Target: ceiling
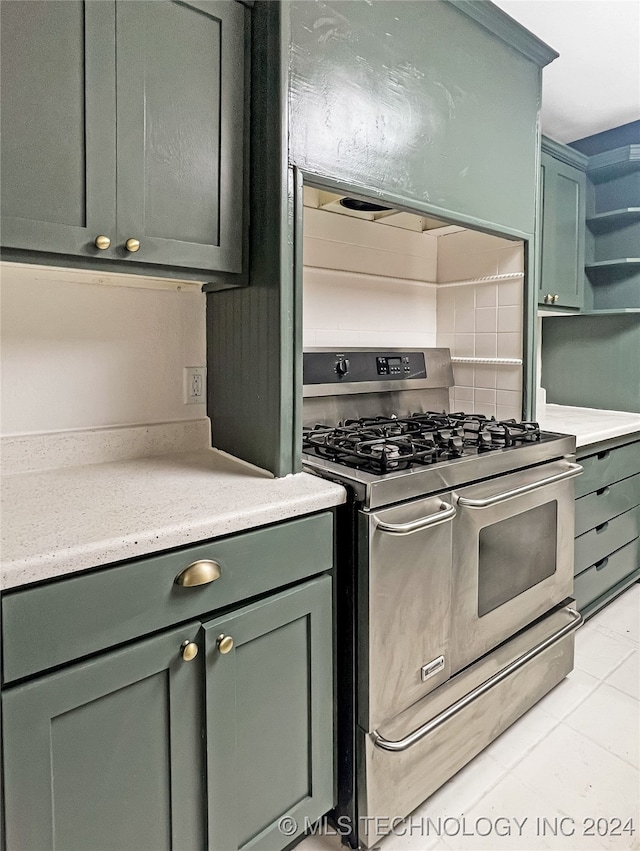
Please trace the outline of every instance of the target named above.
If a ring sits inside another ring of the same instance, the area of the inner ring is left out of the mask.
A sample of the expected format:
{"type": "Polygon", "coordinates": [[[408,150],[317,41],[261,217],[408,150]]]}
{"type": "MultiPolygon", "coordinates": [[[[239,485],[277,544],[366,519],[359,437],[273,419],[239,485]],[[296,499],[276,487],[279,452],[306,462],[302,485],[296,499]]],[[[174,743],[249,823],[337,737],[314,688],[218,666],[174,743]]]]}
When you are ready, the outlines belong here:
{"type": "Polygon", "coordinates": [[[542,132],[559,142],[569,142],[640,119],[640,2],[636,0],[493,0],[500,8],[561,54],[543,70],[542,132]]]}

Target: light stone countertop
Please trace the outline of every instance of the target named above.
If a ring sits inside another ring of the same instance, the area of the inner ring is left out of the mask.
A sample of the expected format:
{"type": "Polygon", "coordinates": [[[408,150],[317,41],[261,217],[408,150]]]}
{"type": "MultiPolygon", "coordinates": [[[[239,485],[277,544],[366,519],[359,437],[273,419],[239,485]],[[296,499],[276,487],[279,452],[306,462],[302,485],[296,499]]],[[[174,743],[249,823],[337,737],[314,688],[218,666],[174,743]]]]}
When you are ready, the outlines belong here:
{"type": "Polygon", "coordinates": [[[6,589],[217,537],[292,518],[341,504],[346,500],[343,487],[304,472],[279,478],[213,449],[201,448],[189,451],[5,475],[2,481],[2,562],[0,588],[6,589]]]}
{"type": "Polygon", "coordinates": [[[640,433],[640,414],[634,413],[548,404],[539,410],[537,420],[543,430],[575,435],[577,447],[581,447],[629,434],[640,433]]]}

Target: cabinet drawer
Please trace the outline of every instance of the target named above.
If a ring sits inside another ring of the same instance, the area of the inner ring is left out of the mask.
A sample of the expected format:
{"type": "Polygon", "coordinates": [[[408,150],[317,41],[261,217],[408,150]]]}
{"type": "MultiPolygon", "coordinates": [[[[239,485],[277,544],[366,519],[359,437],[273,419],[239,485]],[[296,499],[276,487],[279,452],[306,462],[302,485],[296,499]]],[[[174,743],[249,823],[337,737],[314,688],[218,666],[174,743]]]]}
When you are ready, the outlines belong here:
{"type": "Polygon", "coordinates": [[[599,490],[577,499],[575,505],[575,535],[578,536],[625,512],[640,504],[640,475],[635,475],[616,483],[603,487],[599,490]]]}
{"type": "Polygon", "coordinates": [[[635,508],[622,514],[579,536],[575,541],[575,553],[574,572],[576,576],[587,568],[636,538],[640,535],[640,508],[635,508]]]}
{"type": "Polygon", "coordinates": [[[636,539],[604,559],[588,568],[575,578],[574,585],[574,595],[578,609],[583,609],[635,570],[639,563],[639,540],[636,539]]]}
{"type": "Polygon", "coordinates": [[[640,442],[636,442],[579,459],[583,472],[575,481],[575,493],[577,498],[597,490],[607,485],[640,472],[640,442]]]}
{"type": "Polygon", "coordinates": [[[333,561],[333,516],[331,512],[324,513],[108,568],[92,573],[56,581],[39,587],[6,593],[2,600],[3,630],[3,677],[8,682],[56,666],[177,623],[212,612],[330,569],[333,561]],[[220,565],[220,576],[209,584],[187,587],[175,584],[176,576],[193,561],[211,559],[220,565]]]}

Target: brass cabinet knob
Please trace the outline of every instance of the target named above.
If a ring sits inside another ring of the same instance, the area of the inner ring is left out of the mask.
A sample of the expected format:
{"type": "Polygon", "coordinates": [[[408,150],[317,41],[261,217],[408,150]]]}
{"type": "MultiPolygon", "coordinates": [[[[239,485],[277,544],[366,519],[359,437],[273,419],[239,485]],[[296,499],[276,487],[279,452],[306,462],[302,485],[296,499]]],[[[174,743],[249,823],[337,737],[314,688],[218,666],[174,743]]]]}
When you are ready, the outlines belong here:
{"type": "Polygon", "coordinates": [[[197,644],[186,639],[181,646],[181,654],[184,661],[190,661],[194,659],[197,655],[199,649],[197,644]]]}
{"type": "Polygon", "coordinates": [[[125,246],[126,250],[132,253],[137,252],[140,248],[140,241],[134,238],[130,238],[126,240],[125,246]]]}
{"type": "Polygon", "coordinates": [[[217,640],[217,645],[220,653],[225,654],[229,653],[234,647],[234,641],[232,637],[221,634],[217,640]]]}
{"type": "Polygon", "coordinates": [[[111,244],[110,238],[104,235],[100,235],[96,237],[94,243],[95,247],[101,250],[105,250],[109,248],[111,244]]]}
{"type": "Polygon", "coordinates": [[[208,584],[219,578],[221,574],[221,566],[215,561],[207,559],[203,559],[194,562],[182,570],[175,578],[175,584],[186,587],[198,586],[208,584]]]}
{"type": "Polygon", "coordinates": [[[555,294],[553,297],[553,302],[554,304],[558,302],[560,297],[559,294],[555,294]]]}

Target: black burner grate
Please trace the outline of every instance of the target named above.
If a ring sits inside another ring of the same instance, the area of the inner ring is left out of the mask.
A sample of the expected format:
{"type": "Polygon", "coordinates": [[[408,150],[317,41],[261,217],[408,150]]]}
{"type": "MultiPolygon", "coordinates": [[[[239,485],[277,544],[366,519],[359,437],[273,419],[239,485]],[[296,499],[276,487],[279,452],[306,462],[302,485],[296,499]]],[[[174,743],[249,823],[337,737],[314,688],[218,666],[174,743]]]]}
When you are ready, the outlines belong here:
{"type": "Polygon", "coordinates": [[[425,412],[402,417],[383,417],[348,419],[336,426],[319,424],[303,430],[303,452],[375,474],[382,474],[453,459],[465,455],[499,450],[540,440],[540,426],[534,422],[500,421],[477,414],[425,412]]]}

